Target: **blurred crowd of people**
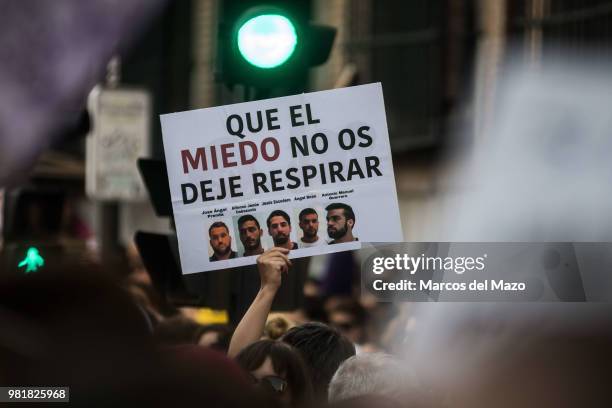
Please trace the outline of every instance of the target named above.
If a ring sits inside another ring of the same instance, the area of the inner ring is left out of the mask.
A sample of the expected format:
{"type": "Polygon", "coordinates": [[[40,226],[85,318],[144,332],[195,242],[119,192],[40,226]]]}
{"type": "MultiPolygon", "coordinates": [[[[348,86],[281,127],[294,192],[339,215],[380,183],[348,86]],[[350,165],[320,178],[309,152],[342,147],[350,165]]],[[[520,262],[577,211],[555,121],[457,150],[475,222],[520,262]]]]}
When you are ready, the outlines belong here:
{"type": "Polygon", "coordinates": [[[610,316],[591,305],[552,310],[549,305],[427,305],[418,332],[414,331],[414,307],[372,301],[358,293],[326,293],[326,279],[309,278],[305,286],[303,308],[289,312],[272,312],[272,303],[284,277],[293,272],[287,249],[274,248],[257,257],[260,288],[251,305],[235,327],[228,322],[204,324],[193,317],[193,312],[165,304],[134,253],[123,276],[99,266],[32,274],[3,279],[0,290],[0,384],[59,386],[70,386],[70,401],[76,405],[107,406],[112,403],[162,406],[285,407],[403,407],[574,406],[581,401],[586,406],[600,406],[606,399],[607,369],[612,365],[610,316]]]}
{"type": "Polygon", "coordinates": [[[180,392],[179,402],[207,401],[206,406],[281,406],[312,407],[369,394],[382,379],[370,381],[365,377],[398,365],[387,353],[393,350],[392,336],[384,330],[390,321],[403,317],[395,305],[376,302],[359,297],[356,265],[350,253],[338,255],[339,259],[329,259],[327,270],[339,261],[345,267],[335,269],[342,274],[349,274],[339,282],[330,282],[334,277],[308,278],[304,287],[303,308],[290,311],[271,311],[272,302],[283,277],[293,272],[286,250],[278,248],[267,251],[258,258],[261,287],[251,306],[236,327],[229,321],[209,323],[197,317],[197,309],[172,306],[155,288],[134,247],[130,246],[123,262],[85,264],[79,261],[72,268],[63,263],[60,268],[50,265],[43,271],[22,276],[6,275],[1,286],[0,317],[4,327],[0,332],[0,384],[38,384],[71,386],[71,402],[92,405],[103,405],[124,399],[135,402],[170,401],[180,392]]]}

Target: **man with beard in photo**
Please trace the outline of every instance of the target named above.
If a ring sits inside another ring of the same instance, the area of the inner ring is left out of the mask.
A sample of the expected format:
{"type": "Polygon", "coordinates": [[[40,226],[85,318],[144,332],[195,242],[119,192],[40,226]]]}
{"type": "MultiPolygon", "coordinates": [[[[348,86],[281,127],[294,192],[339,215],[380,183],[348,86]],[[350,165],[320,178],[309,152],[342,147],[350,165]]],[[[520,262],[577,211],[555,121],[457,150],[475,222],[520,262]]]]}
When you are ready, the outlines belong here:
{"type": "Polygon", "coordinates": [[[264,250],[261,244],[261,237],[263,232],[257,219],[253,215],[244,215],[239,218],[237,224],[238,224],[239,236],[245,250],[243,256],[250,256],[262,254],[264,250]]]}
{"type": "Polygon", "coordinates": [[[318,215],[316,211],[312,208],[304,208],[299,214],[299,226],[303,232],[303,235],[300,241],[299,247],[304,248],[320,245],[325,243],[323,239],[318,236],[318,230],[319,226],[318,215]]]}
{"type": "Polygon", "coordinates": [[[237,253],[231,249],[231,237],[229,233],[229,230],[225,223],[219,221],[212,224],[209,228],[210,245],[212,248],[214,253],[209,259],[210,262],[236,258],[237,253]]]}
{"type": "Polygon", "coordinates": [[[275,247],[282,247],[290,250],[298,248],[297,243],[292,242],[290,237],[291,229],[291,224],[289,216],[287,213],[281,210],[275,210],[267,217],[267,225],[269,234],[273,239],[275,247]]]}
{"type": "Polygon", "coordinates": [[[358,240],[358,238],[354,237],[352,233],[355,223],[355,215],[352,209],[349,205],[341,203],[334,203],[326,206],[327,216],[326,215],[327,223],[327,231],[330,238],[333,238],[328,244],[344,243],[358,240]]]}

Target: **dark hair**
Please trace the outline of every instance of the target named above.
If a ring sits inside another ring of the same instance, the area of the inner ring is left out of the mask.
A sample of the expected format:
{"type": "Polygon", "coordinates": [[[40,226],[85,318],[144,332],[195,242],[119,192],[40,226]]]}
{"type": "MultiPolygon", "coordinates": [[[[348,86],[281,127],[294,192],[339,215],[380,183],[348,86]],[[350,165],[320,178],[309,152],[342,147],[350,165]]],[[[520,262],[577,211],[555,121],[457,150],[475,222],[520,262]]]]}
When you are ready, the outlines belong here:
{"type": "Polygon", "coordinates": [[[312,214],[318,215],[316,211],[312,208],[304,208],[299,214],[299,221],[301,222],[303,216],[309,215],[312,214]]]}
{"type": "Polygon", "coordinates": [[[211,332],[216,332],[218,336],[218,340],[209,346],[210,348],[222,351],[227,352],[233,329],[230,325],[218,324],[202,325],[184,316],[174,316],[160,322],[155,329],[154,334],[154,338],[156,342],[162,345],[181,345],[190,344],[195,345],[199,343],[201,337],[205,334],[211,332]]]}
{"type": "Polygon", "coordinates": [[[326,211],[328,211],[338,209],[343,209],[344,211],[344,215],[347,220],[353,220],[353,224],[355,224],[355,215],[351,206],[341,203],[332,203],[326,207],[326,211]]]}
{"type": "Polygon", "coordinates": [[[269,229],[270,225],[270,221],[273,217],[277,216],[281,216],[286,220],[289,225],[291,225],[291,222],[288,214],[285,212],[281,210],[274,210],[268,217],[266,221],[267,226],[269,229]]]}
{"type": "Polygon", "coordinates": [[[341,299],[331,310],[330,313],[345,313],[351,315],[354,319],[355,323],[359,326],[365,325],[368,315],[366,310],[361,303],[357,300],[350,297],[341,299]]]}
{"type": "Polygon", "coordinates": [[[0,375],[4,384],[69,384],[88,392],[74,392],[69,399],[76,406],[165,406],[194,407],[205,402],[209,405],[230,408],[252,407],[273,408],[279,406],[250,388],[238,365],[216,352],[194,345],[167,347],[156,347],[142,311],[110,276],[116,271],[93,264],[86,270],[81,263],[51,264],[40,273],[22,274],[14,277],[3,274],[0,286],[0,308],[3,312],[1,320],[0,375]],[[8,339],[28,339],[21,342],[8,339]]]}
{"type": "Polygon", "coordinates": [[[229,235],[229,230],[227,226],[224,222],[218,221],[216,222],[215,222],[210,226],[208,231],[209,235],[210,236],[212,229],[222,227],[224,227],[228,233],[229,235]]]}
{"type": "Polygon", "coordinates": [[[176,316],[164,320],[159,323],[155,329],[154,334],[154,338],[159,344],[166,345],[197,344],[196,337],[200,325],[194,321],[184,316],[176,316]]]}
{"type": "Polygon", "coordinates": [[[322,323],[310,322],[290,329],[282,338],[282,341],[296,348],[301,354],[309,370],[315,395],[321,400],[327,400],[327,388],[334,374],[342,362],[355,354],[355,348],[353,343],[336,330],[322,323]]]}
{"type": "Polygon", "coordinates": [[[286,380],[290,390],[292,399],[291,406],[309,406],[312,399],[312,386],[309,378],[307,369],[301,357],[299,352],[289,345],[278,341],[270,340],[260,340],[244,348],[236,357],[236,361],[241,367],[250,372],[256,370],[265,362],[266,358],[270,358],[274,371],[286,380]]]}
{"type": "Polygon", "coordinates": [[[234,329],[232,326],[225,324],[211,324],[207,325],[200,325],[196,331],[194,340],[196,344],[199,344],[200,340],[203,335],[208,333],[213,332],[217,333],[217,341],[213,343],[208,346],[209,348],[221,351],[226,354],[229,348],[229,345],[234,329]]]}
{"type": "Polygon", "coordinates": [[[241,225],[248,221],[254,221],[259,229],[261,229],[260,225],[258,221],[253,215],[248,214],[240,217],[237,222],[238,227],[240,228],[241,225]]]}

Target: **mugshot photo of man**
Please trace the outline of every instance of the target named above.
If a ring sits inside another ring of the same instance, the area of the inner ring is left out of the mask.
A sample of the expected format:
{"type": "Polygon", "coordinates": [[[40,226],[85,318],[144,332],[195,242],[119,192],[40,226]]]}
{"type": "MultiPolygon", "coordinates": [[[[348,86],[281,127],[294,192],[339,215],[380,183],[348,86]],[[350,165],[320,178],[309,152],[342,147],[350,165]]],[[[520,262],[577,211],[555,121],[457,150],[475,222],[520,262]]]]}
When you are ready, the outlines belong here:
{"type": "Polygon", "coordinates": [[[244,248],[244,252],[243,256],[250,256],[262,254],[264,250],[261,243],[261,237],[263,232],[257,219],[252,215],[248,214],[240,217],[237,222],[240,240],[244,248]]]}
{"type": "Polygon", "coordinates": [[[299,226],[303,233],[299,243],[299,247],[304,248],[320,245],[326,243],[318,235],[319,222],[318,218],[318,214],[314,208],[304,208],[299,214],[299,226]]]}
{"type": "Polygon", "coordinates": [[[268,216],[267,220],[268,234],[271,236],[276,247],[281,247],[292,250],[298,248],[297,243],[291,241],[290,235],[291,231],[291,224],[289,215],[285,212],[281,210],[275,210],[268,216]]]}
{"type": "Polygon", "coordinates": [[[210,245],[213,250],[213,254],[209,259],[210,262],[230,259],[237,258],[237,253],[231,249],[231,238],[228,227],[224,222],[219,221],[213,223],[209,228],[210,245]]]}
{"type": "Polygon", "coordinates": [[[358,238],[354,237],[352,231],[355,224],[355,215],[351,206],[341,203],[332,203],[326,207],[327,215],[326,214],[328,236],[332,239],[329,243],[330,244],[344,243],[358,240],[358,238]]]}

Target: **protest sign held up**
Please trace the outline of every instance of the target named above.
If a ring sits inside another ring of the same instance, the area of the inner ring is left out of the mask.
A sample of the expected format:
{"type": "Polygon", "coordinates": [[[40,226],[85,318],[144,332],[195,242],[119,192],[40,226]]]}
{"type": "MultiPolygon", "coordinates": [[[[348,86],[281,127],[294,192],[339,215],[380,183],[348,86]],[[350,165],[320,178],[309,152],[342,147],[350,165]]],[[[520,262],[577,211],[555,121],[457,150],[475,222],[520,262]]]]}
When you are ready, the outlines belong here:
{"type": "Polygon", "coordinates": [[[402,235],[381,84],[370,84],[348,88],[311,93],[163,115],[161,120],[165,153],[183,273],[192,273],[252,264],[260,253],[274,245],[291,249],[290,257],[300,257],[360,248],[362,242],[401,242],[402,235]]]}

